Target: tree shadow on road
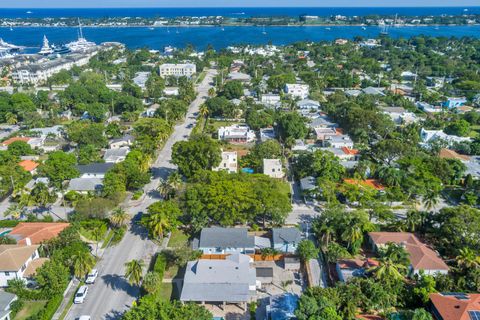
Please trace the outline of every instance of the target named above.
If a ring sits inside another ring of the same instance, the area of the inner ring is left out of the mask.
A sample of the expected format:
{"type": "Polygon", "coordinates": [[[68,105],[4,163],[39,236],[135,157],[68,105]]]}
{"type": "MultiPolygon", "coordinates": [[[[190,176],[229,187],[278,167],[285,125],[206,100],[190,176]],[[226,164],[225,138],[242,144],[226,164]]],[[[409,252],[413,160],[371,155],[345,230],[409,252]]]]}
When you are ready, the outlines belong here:
{"type": "Polygon", "coordinates": [[[152,167],[151,170],[152,174],[154,178],[158,178],[167,179],[170,174],[175,171],[173,168],[161,167],[152,167]]]}
{"type": "Polygon", "coordinates": [[[118,320],[123,318],[124,313],[116,310],[112,310],[106,315],[105,316],[105,320],[118,320]]]}
{"type": "Polygon", "coordinates": [[[146,228],[142,225],[140,223],[140,217],[135,216],[134,219],[132,219],[130,226],[130,232],[135,235],[140,237],[143,240],[148,240],[148,232],[146,228]]]}
{"type": "Polygon", "coordinates": [[[122,291],[126,292],[129,296],[133,297],[137,297],[139,293],[139,288],[136,286],[131,285],[123,276],[107,274],[102,276],[103,281],[111,288],[115,291],[122,291]]]}

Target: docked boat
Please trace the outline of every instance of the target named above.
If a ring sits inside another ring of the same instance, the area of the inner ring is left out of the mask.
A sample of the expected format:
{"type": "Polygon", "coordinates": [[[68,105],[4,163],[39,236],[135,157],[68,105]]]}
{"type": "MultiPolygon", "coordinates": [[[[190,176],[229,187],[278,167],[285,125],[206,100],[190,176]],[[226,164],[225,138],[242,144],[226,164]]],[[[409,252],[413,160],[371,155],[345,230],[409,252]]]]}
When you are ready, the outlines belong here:
{"type": "Polygon", "coordinates": [[[87,41],[85,37],[83,36],[83,32],[82,27],[79,20],[79,27],[78,40],[66,44],[66,47],[72,52],[84,52],[92,48],[96,47],[96,44],[93,42],[87,41]]]}
{"type": "Polygon", "coordinates": [[[22,47],[11,44],[6,42],[1,38],[0,39],[0,58],[10,58],[14,56],[23,49],[22,47]]]}
{"type": "Polygon", "coordinates": [[[40,55],[46,55],[46,56],[54,53],[54,51],[52,47],[50,45],[48,40],[46,36],[44,34],[43,43],[43,44],[40,51],[39,52],[40,55]]]}

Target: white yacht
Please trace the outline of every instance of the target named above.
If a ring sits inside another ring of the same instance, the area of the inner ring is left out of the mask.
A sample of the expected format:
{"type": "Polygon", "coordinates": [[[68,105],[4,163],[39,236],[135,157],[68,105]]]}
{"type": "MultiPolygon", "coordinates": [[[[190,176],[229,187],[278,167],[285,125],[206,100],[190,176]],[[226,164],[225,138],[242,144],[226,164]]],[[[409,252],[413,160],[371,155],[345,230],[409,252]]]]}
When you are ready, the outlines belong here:
{"type": "Polygon", "coordinates": [[[66,44],[66,47],[72,52],[84,52],[96,46],[97,45],[93,42],[88,41],[84,38],[83,33],[82,27],[79,20],[79,29],[78,40],[70,43],[66,44]]]}
{"type": "Polygon", "coordinates": [[[6,42],[1,38],[0,39],[0,58],[10,58],[14,56],[21,50],[22,50],[22,47],[11,44],[6,42]]]}
{"type": "Polygon", "coordinates": [[[54,52],[53,48],[49,45],[49,42],[46,36],[44,34],[43,42],[43,46],[42,46],[40,51],[39,52],[40,55],[49,55],[53,53],[54,52]]]}

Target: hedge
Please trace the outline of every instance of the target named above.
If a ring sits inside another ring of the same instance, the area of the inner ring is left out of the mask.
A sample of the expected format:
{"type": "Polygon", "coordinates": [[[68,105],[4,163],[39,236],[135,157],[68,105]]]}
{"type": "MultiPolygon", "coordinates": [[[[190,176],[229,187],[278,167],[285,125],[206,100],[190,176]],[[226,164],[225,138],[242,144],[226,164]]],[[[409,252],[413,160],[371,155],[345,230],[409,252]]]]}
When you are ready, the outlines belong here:
{"type": "Polygon", "coordinates": [[[20,223],[20,221],[14,220],[0,220],[0,228],[12,228],[16,226],[20,223]]]}
{"type": "Polygon", "coordinates": [[[45,307],[38,315],[38,319],[41,320],[51,320],[53,316],[57,310],[60,306],[63,300],[63,295],[59,294],[61,295],[56,295],[51,298],[48,302],[45,307]]]}
{"type": "Polygon", "coordinates": [[[155,263],[153,267],[153,272],[159,274],[160,278],[163,280],[164,273],[166,268],[167,262],[166,256],[162,253],[161,252],[157,254],[155,259],[155,263]]]}

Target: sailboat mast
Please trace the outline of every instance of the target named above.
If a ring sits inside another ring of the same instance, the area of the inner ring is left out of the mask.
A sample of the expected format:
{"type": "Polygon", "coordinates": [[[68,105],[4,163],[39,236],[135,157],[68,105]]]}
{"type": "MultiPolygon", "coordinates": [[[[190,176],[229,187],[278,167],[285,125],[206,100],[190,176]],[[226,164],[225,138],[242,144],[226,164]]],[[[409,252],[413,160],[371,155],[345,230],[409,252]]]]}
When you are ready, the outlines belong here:
{"type": "Polygon", "coordinates": [[[79,29],[79,38],[83,38],[83,34],[82,27],[79,17],[78,19],[79,29]]]}

